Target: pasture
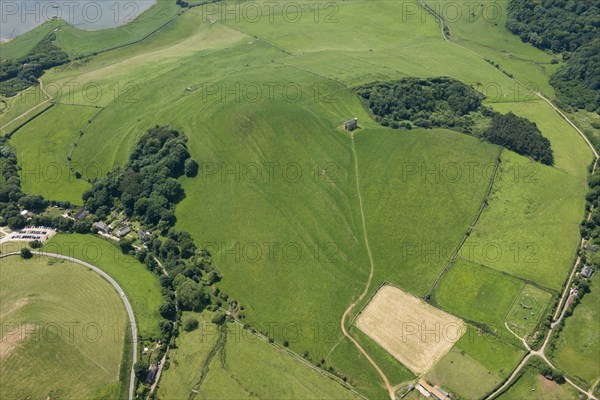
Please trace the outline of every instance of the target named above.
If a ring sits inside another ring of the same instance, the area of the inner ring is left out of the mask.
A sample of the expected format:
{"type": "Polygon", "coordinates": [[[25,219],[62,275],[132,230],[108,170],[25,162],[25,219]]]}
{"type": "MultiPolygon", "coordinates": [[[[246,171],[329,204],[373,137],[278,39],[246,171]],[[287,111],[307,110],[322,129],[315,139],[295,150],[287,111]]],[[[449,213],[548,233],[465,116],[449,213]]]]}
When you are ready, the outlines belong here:
{"type": "Polygon", "coordinates": [[[375,295],[361,312],[356,321],[356,326],[416,374],[426,372],[434,366],[452,347],[466,331],[466,325],[459,319],[431,306],[420,299],[405,293],[394,286],[386,285],[379,289],[375,295]]]}
{"type": "MultiPolygon", "coordinates": [[[[559,290],[571,266],[579,238],[579,224],[584,209],[585,175],[578,172],[576,177],[559,170],[560,162],[553,168],[531,163],[528,159],[511,152],[505,151],[502,156],[502,163],[490,197],[489,204],[463,248],[471,250],[469,260],[523,279],[535,282],[551,291],[559,290]]],[[[578,162],[584,173],[585,159],[578,162]]],[[[559,153],[555,147],[555,152],[558,158],[559,153]]]]}
{"type": "MultiPolygon", "coordinates": [[[[362,199],[367,233],[374,259],[374,277],[369,294],[385,279],[420,297],[426,294],[469,227],[483,201],[498,148],[462,134],[442,129],[399,131],[377,125],[369,116],[350,88],[375,80],[415,76],[447,75],[468,82],[484,92],[496,110],[531,117],[551,141],[558,161],[555,168],[541,167],[506,150],[502,157],[501,179],[496,182],[490,203],[466,245],[481,250],[486,243],[502,248],[500,261],[479,252],[470,260],[557,291],[568,270],[575,251],[590,153],[576,133],[545,103],[532,101],[530,93],[515,95],[516,82],[471,51],[441,39],[440,27],[432,18],[422,21],[419,13],[397,23],[405,2],[338,2],[337,22],[325,22],[326,10],[322,10],[317,23],[310,13],[292,25],[280,11],[253,22],[243,18],[223,18],[202,7],[186,11],[143,41],[48,71],[42,80],[61,88],[56,101],[74,103],[46,116],[44,127],[57,127],[65,144],[77,137],[91,104],[103,109],[86,129],[72,156],[76,165],[94,165],[97,169],[81,171],[85,178],[94,178],[125,162],[137,140],[151,125],[169,125],[188,134],[190,152],[200,165],[199,176],[182,180],[187,196],[177,207],[177,228],[190,231],[199,247],[208,247],[223,278],[218,287],[245,306],[246,321],[259,330],[271,329],[276,342],[288,338],[292,350],[316,360],[323,358],[345,373],[356,386],[373,397],[384,394],[378,375],[341,333],[338,322],[344,310],[363,291],[370,268],[364,241],[359,195],[362,199]],[[360,128],[352,140],[339,126],[350,117],[358,117],[360,128]],[[100,98],[92,103],[82,88],[87,85],[102,89],[100,98]],[[289,339],[284,327],[297,326],[301,334],[289,339]],[[64,89],[70,81],[81,85],[73,92],[64,89]],[[510,178],[517,167],[517,180],[510,178]]],[[[88,243],[104,248],[99,258],[81,251],[77,254],[112,274],[129,294],[143,335],[157,334],[160,291],[157,281],[142,265],[113,260],[116,249],[91,237],[59,236],[51,241],[64,246],[73,237],[79,250],[88,243]]],[[[519,78],[544,84],[544,74],[550,72],[548,56],[511,36],[499,25],[457,25],[454,30],[464,46],[486,53],[519,78]]],[[[172,2],[162,10],[155,8],[139,18],[157,17],[108,32],[84,32],[65,27],[58,33],[58,41],[71,55],[100,50],[142,35],[172,17],[172,2]]],[[[474,281],[469,288],[474,299],[481,296],[488,309],[496,298],[508,310],[518,292],[515,278],[505,277],[496,283],[485,277],[483,284],[506,291],[495,296],[474,281]]],[[[464,351],[473,359],[499,376],[517,362],[515,347],[495,366],[493,346],[485,342],[464,351]]],[[[498,328],[504,322],[497,311],[485,315],[448,292],[443,297],[448,306],[498,328]]],[[[85,187],[81,181],[62,181],[59,189],[39,184],[25,189],[78,200],[85,187]]],[[[22,157],[42,139],[32,131],[19,131],[13,141],[22,157]]],[[[205,383],[206,396],[231,382],[231,375],[219,370],[205,383]]],[[[56,154],[45,154],[47,162],[63,161],[66,148],[50,143],[56,154]]],[[[394,375],[393,363],[374,352],[398,380],[411,375],[403,370],[394,375]]],[[[175,382],[192,382],[194,377],[175,378],[169,389],[178,394],[175,382]]],[[[244,396],[243,387],[229,386],[231,397],[244,396]]],[[[244,367],[247,373],[258,359],[250,357],[244,367]]],[[[301,2],[307,13],[312,3],[301,2]]]]}
{"type": "Polygon", "coordinates": [[[81,193],[92,186],[87,181],[77,178],[69,168],[72,164],[76,171],[95,171],[95,165],[88,163],[70,164],[68,159],[74,146],[78,141],[82,130],[87,123],[99,110],[93,107],[78,108],[74,106],[58,104],[23,127],[11,138],[11,142],[17,150],[17,158],[21,168],[20,175],[23,192],[30,194],[40,194],[48,199],[68,201],[74,204],[83,204],[81,193]]]}
{"type": "Polygon", "coordinates": [[[182,331],[178,340],[179,348],[170,353],[170,366],[165,372],[158,393],[162,398],[218,399],[271,398],[342,399],[356,398],[357,397],[340,383],[310,368],[284,351],[275,347],[236,324],[228,323],[222,329],[210,322],[211,313],[185,313],[195,317],[200,321],[200,325],[196,330],[189,332],[182,331]]]}
{"type": "Polygon", "coordinates": [[[552,357],[558,367],[563,369],[568,376],[573,375],[581,379],[590,385],[594,383],[600,375],[600,333],[598,329],[600,322],[600,311],[598,306],[600,302],[600,280],[598,272],[592,279],[591,293],[586,294],[579,305],[575,309],[573,315],[566,318],[564,327],[560,333],[552,357]]]}
{"type": "Polygon", "coordinates": [[[31,87],[21,92],[16,96],[9,98],[0,99],[0,136],[4,136],[12,130],[23,124],[32,116],[50,106],[50,103],[41,104],[45,99],[38,87],[31,87]],[[39,105],[39,106],[26,115],[26,112],[39,105]]]}
{"type": "MultiPolygon", "coordinates": [[[[511,33],[505,28],[508,0],[498,0],[491,2],[481,2],[477,8],[474,3],[462,2],[447,3],[431,0],[424,0],[430,7],[445,18],[446,23],[450,29],[450,41],[472,51],[500,65],[500,68],[513,74],[522,84],[515,84],[510,90],[510,101],[525,101],[533,98],[528,89],[539,90],[548,96],[554,96],[554,90],[548,81],[548,77],[559,67],[560,63],[552,64],[552,56],[533,46],[524,45],[518,36],[511,33]]],[[[418,14],[426,20],[430,20],[434,17],[419,9],[418,14]]],[[[495,85],[489,85],[487,92],[495,97],[495,85]]]]}
{"type": "Polygon", "coordinates": [[[441,308],[467,319],[485,324],[490,327],[490,331],[496,333],[506,330],[504,326],[504,318],[524,285],[524,283],[518,279],[470,262],[464,259],[458,259],[451,267],[436,289],[435,294],[435,301],[441,308]]]}
{"type": "Polygon", "coordinates": [[[84,267],[67,261],[38,256],[26,261],[17,256],[0,259],[0,313],[2,322],[0,361],[0,388],[3,398],[53,398],[78,399],[87,398],[110,399],[120,398],[121,385],[129,386],[129,375],[119,376],[121,363],[131,363],[128,359],[122,362],[125,332],[130,328],[121,298],[112,286],[98,275],[84,267]]]}
{"type": "Polygon", "coordinates": [[[506,322],[512,330],[522,337],[532,334],[538,323],[546,310],[551,298],[551,294],[534,286],[528,284],[524,286],[506,315],[506,322]]]}
{"type": "Polygon", "coordinates": [[[121,286],[128,297],[133,309],[138,327],[138,333],[142,338],[159,337],[160,333],[159,324],[161,317],[158,311],[159,306],[162,300],[161,289],[157,277],[148,271],[145,266],[131,256],[123,255],[117,247],[108,241],[97,236],[76,234],[58,234],[45,244],[41,250],[50,253],[56,253],[74,257],[92,264],[100,268],[114,279],[121,286]]]}
{"type": "Polygon", "coordinates": [[[525,352],[509,342],[515,342],[514,337],[498,337],[479,331],[474,325],[469,325],[467,331],[456,344],[433,368],[426,376],[427,380],[459,395],[464,398],[480,398],[499,384],[507,377],[525,352]]]}
{"type": "Polygon", "coordinates": [[[534,368],[526,367],[522,376],[506,391],[496,398],[503,400],[510,400],[514,399],[531,400],[574,400],[579,399],[579,392],[567,383],[560,385],[554,382],[548,380],[538,373],[534,368]]]}

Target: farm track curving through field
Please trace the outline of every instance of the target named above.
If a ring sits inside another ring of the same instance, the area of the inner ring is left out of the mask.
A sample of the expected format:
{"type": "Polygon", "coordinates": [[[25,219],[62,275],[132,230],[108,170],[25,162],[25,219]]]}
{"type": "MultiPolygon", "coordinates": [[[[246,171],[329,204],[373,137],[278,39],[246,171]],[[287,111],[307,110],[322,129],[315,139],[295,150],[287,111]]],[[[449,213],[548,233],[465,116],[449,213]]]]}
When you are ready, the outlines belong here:
{"type": "Polygon", "coordinates": [[[369,244],[363,203],[360,186],[359,168],[357,154],[355,149],[354,134],[351,134],[351,145],[355,169],[355,179],[361,217],[363,232],[363,236],[370,263],[370,273],[365,288],[358,298],[354,302],[349,305],[343,314],[340,325],[344,336],[348,338],[363,355],[376,370],[382,379],[388,391],[391,400],[395,400],[395,395],[394,390],[386,375],[360,344],[350,335],[345,326],[345,324],[347,317],[353,309],[367,294],[371,284],[374,273],[374,263],[371,250],[369,244]]]}
{"type": "MultiPolygon", "coordinates": [[[[76,263],[88,268],[97,273],[107,281],[115,288],[122,299],[126,309],[131,326],[132,344],[133,349],[130,373],[130,381],[128,395],[128,400],[133,400],[134,396],[135,380],[134,366],[137,361],[137,327],[133,310],[129,301],[122,288],[114,279],[101,269],[84,261],[65,255],[40,251],[32,251],[31,254],[61,259],[76,263]]],[[[12,253],[0,254],[0,258],[3,258],[11,256],[18,256],[21,254],[17,252],[10,252],[12,253]]]]}

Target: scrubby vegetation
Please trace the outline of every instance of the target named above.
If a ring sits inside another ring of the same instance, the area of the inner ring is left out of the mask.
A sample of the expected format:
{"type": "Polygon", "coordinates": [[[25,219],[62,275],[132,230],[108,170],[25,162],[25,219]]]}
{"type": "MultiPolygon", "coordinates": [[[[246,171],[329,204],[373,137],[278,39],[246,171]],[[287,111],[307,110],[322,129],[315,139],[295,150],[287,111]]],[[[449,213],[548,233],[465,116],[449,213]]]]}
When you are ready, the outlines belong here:
{"type": "Polygon", "coordinates": [[[46,36],[26,55],[16,60],[0,58],[0,94],[9,97],[14,95],[30,86],[37,84],[37,80],[43,73],[47,69],[64,64],[69,61],[68,54],[55,44],[56,37],[55,33],[51,32],[46,36]]]}
{"type": "Polygon", "coordinates": [[[406,78],[392,82],[378,82],[359,87],[357,92],[375,117],[383,126],[390,126],[396,129],[401,128],[412,129],[412,125],[423,128],[441,127],[455,130],[483,138],[492,143],[500,145],[547,165],[553,165],[554,159],[550,141],[542,135],[535,123],[511,113],[502,115],[482,105],[483,95],[464,83],[447,77],[428,78],[406,78]]]}
{"type": "Polygon", "coordinates": [[[528,42],[539,48],[562,54],[567,63],[551,78],[551,84],[556,88],[558,97],[564,105],[579,108],[585,108],[590,111],[600,111],[600,60],[599,56],[600,44],[600,4],[593,0],[544,0],[537,2],[526,0],[511,0],[508,7],[508,18],[505,26],[512,32],[520,36],[523,41],[528,42]]]}

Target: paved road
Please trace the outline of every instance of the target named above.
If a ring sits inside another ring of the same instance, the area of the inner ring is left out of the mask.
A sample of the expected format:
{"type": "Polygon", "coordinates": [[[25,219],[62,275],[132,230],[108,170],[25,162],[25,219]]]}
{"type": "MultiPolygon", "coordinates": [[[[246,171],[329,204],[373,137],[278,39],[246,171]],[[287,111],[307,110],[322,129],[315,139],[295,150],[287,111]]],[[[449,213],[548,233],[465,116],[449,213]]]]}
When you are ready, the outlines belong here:
{"type": "MultiPolygon", "coordinates": [[[[100,275],[110,283],[115,288],[122,298],[124,304],[130,321],[132,338],[133,349],[132,362],[130,374],[129,400],[133,400],[135,380],[134,366],[137,361],[137,328],[133,311],[130,303],[123,290],[115,280],[98,267],[81,260],[75,258],[54,253],[32,251],[33,254],[67,260],[84,266],[91,269],[100,275]]],[[[0,258],[11,256],[17,256],[21,253],[12,252],[14,253],[1,254],[0,258]]]]}

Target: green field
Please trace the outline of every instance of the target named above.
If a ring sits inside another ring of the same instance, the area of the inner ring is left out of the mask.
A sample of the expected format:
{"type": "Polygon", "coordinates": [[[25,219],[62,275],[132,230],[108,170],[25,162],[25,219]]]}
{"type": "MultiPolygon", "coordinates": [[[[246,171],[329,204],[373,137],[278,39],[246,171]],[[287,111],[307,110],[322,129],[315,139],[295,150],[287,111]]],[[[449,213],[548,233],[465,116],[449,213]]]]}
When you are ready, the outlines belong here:
{"type": "Polygon", "coordinates": [[[31,87],[10,98],[0,99],[0,136],[3,136],[27,121],[31,117],[40,112],[51,105],[50,103],[41,104],[45,99],[38,86],[31,87]],[[33,110],[38,104],[40,106],[33,110]],[[29,114],[25,112],[32,110],[29,114]]]}
{"type": "Polygon", "coordinates": [[[560,333],[553,356],[557,366],[561,368],[569,375],[573,375],[582,379],[590,385],[596,382],[600,374],[600,364],[597,359],[600,352],[600,334],[598,328],[600,324],[600,291],[598,287],[600,283],[600,276],[596,273],[592,280],[591,293],[586,294],[579,305],[575,309],[573,315],[566,318],[564,327],[560,333]]]}
{"type": "MultiPolygon", "coordinates": [[[[92,186],[87,182],[76,178],[73,172],[69,169],[70,164],[67,159],[71,153],[74,145],[78,140],[82,129],[86,124],[99,110],[92,107],[81,108],[65,105],[57,105],[52,108],[19,130],[11,139],[12,144],[18,149],[17,155],[21,169],[21,177],[22,189],[25,193],[40,194],[49,199],[65,201],[69,201],[74,204],[82,204],[81,193],[92,186]],[[48,135],[48,127],[52,127],[52,134],[48,135]]],[[[90,163],[74,163],[75,171],[95,171],[95,165],[90,163]]]]}
{"type": "Polygon", "coordinates": [[[136,319],[139,335],[144,338],[160,336],[159,323],[161,318],[157,310],[162,300],[161,289],[157,277],[149,271],[133,257],[123,255],[117,247],[104,239],[91,235],[69,234],[59,234],[54,237],[43,247],[43,251],[71,256],[92,264],[100,268],[113,278],[124,290],[132,306],[136,319]]]}
{"type": "Polygon", "coordinates": [[[497,333],[501,331],[506,332],[504,324],[505,317],[524,285],[523,281],[508,275],[502,274],[488,268],[475,264],[463,259],[458,259],[450,269],[438,286],[435,293],[436,302],[443,308],[461,317],[488,325],[493,333],[497,333]]]}
{"type": "MultiPolygon", "coordinates": [[[[442,2],[430,0],[424,0],[430,7],[444,16],[451,32],[450,40],[457,45],[476,52],[483,57],[499,64],[502,69],[511,73],[521,84],[516,83],[509,89],[508,97],[522,102],[534,98],[527,89],[539,90],[549,96],[554,96],[554,89],[549,85],[548,77],[557,70],[560,64],[551,64],[552,56],[532,46],[524,45],[520,38],[505,29],[508,0],[498,0],[483,2],[478,4],[465,2],[442,2]]],[[[496,85],[488,85],[486,92],[493,97],[497,97],[496,85]]],[[[426,15],[424,19],[432,19],[431,15],[426,15]]]]}
{"type": "MultiPolygon", "coordinates": [[[[523,157],[510,152],[503,152],[499,176],[494,185],[489,203],[463,249],[469,260],[537,283],[552,290],[559,290],[570,268],[577,247],[579,224],[584,206],[584,176],[572,176],[555,168],[546,167],[538,164],[533,164],[523,157]]],[[[579,163],[583,169],[586,161],[580,159],[579,163]]]]}
{"type": "Polygon", "coordinates": [[[532,333],[546,309],[551,298],[551,294],[527,283],[523,288],[515,300],[511,308],[506,315],[506,322],[514,332],[518,334],[520,337],[524,337],[532,333]]]}
{"type": "Polygon", "coordinates": [[[524,351],[494,336],[487,334],[482,334],[474,325],[469,325],[467,333],[462,337],[451,350],[426,376],[427,380],[459,395],[463,398],[480,398],[502,382],[507,377],[523,355],[524,351]]]}
{"type": "MultiPolygon", "coordinates": [[[[313,2],[301,1],[305,17],[292,24],[280,9],[266,16],[267,2],[256,2],[264,14],[258,22],[197,7],[174,17],[179,10],[172,2],[163,2],[141,16],[137,23],[108,31],[83,31],[62,25],[57,42],[71,55],[88,54],[140,38],[170,20],[164,27],[141,42],[98,54],[44,73],[44,86],[54,87],[58,105],[18,131],[12,140],[23,166],[36,162],[64,165],[74,142],[73,162],[86,179],[97,178],[126,161],[137,140],[153,125],[168,125],[187,134],[190,153],[201,164],[198,177],[181,179],[187,196],[176,208],[177,228],[190,232],[199,248],[208,247],[223,278],[218,287],[245,307],[246,322],[282,342],[290,325],[300,333],[289,339],[290,349],[299,354],[308,352],[313,362],[323,358],[372,398],[386,393],[376,372],[340,331],[340,319],[346,307],[362,293],[371,268],[365,244],[365,231],[373,257],[374,273],[368,295],[386,280],[417,296],[425,296],[473,222],[485,196],[499,148],[458,132],[441,129],[402,131],[382,127],[373,121],[352,89],[363,83],[412,76],[450,76],[471,84],[488,96],[487,102],[497,111],[512,112],[535,121],[554,149],[556,165],[548,168],[505,150],[489,203],[462,250],[470,252],[451,268],[434,293],[436,301],[445,309],[516,339],[504,329],[505,317],[511,323],[525,316],[513,305],[524,288],[540,299],[559,291],[575,255],[584,202],[586,171],[592,155],[581,138],[549,105],[534,98],[523,86],[481,58],[491,58],[520,80],[534,82],[548,97],[553,95],[546,78],[559,64],[550,64],[552,57],[522,42],[503,28],[503,20],[491,23],[476,13],[474,23],[452,23],[453,41],[443,41],[439,25],[430,16],[423,21],[422,10],[405,16],[407,2],[353,0],[336,3],[335,21],[327,20],[327,9],[312,15],[313,2]],[[360,128],[351,138],[342,128],[343,121],[357,116],[360,128]],[[80,140],[79,131],[97,113],[80,140]],[[72,92],[66,87],[71,81],[80,84],[72,92]]],[[[215,356],[198,397],[242,397],[251,392],[266,397],[303,394],[296,386],[281,387],[270,377],[278,367],[290,372],[287,385],[300,385],[291,374],[306,375],[309,369],[272,363],[253,383],[244,379],[264,358],[279,360],[270,346],[227,341],[226,363],[215,356]]],[[[105,269],[128,292],[143,336],[158,335],[160,288],[156,278],[131,258],[121,256],[115,247],[94,237],[61,235],[50,241],[66,252],[69,241],[77,245],[74,255],[105,269]],[[102,250],[98,258],[83,251],[87,244],[102,250]]],[[[521,350],[501,341],[501,359],[488,341],[458,345],[434,372],[456,388],[467,370],[483,382],[466,395],[485,392],[518,363],[521,350]],[[452,370],[453,363],[464,363],[464,370],[452,370]]],[[[164,396],[187,396],[206,348],[183,346],[173,354],[180,365],[164,375],[164,396]]],[[[78,203],[88,184],[64,174],[55,184],[48,179],[24,181],[24,191],[78,203]]],[[[365,339],[361,339],[396,385],[411,376],[365,339]]],[[[1,47],[14,56],[46,27],[1,47]]],[[[14,118],[20,109],[15,105],[3,118],[14,118]]],[[[232,1],[225,4],[239,13],[241,5],[232,1]]],[[[180,339],[185,343],[193,342],[193,333],[180,339]]],[[[497,2],[505,10],[506,0],[497,2]]]]}
{"type": "Polygon", "coordinates": [[[196,330],[189,332],[182,331],[178,340],[178,348],[170,353],[169,359],[170,363],[169,369],[165,371],[158,394],[161,399],[193,399],[208,398],[212,399],[273,398],[338,399],[356,398],[354,394],[338,382],[306,367],[301,361],[294,358],[282,350],[270,345],[264,340],[235,324],[226,324],[222,333],[219,327],[204,319],[210,320],[210,313],[185,313],[192,315],[200,321],[200,325],[196,330]]]}
{"type": "Polygon", "coordinates": [[[97,274],[75,263],[43,257],[38,257],[25,261],[17,256],[0,259],[0,311],[2,327],[2,350],[0,354],[0,391],[5,399],[17,398],[112,399],[120,398],[121,385],[129,386],[129,375],[124,376],[121,383],[119,379],[126,330],[130,328],[121,298],[112,286],[97,274]]]}
{"type": "Polygon", "coordinates": [[[548,380],[541,375],[534,369],[530,367],[526,367],[522,376],[506,391],[501,394],[497,399],[508,400],[516,399],[547,400],[572,400],[579,399],[579,392],[568,384],[560,385],[554,382],[548,380]]]}

